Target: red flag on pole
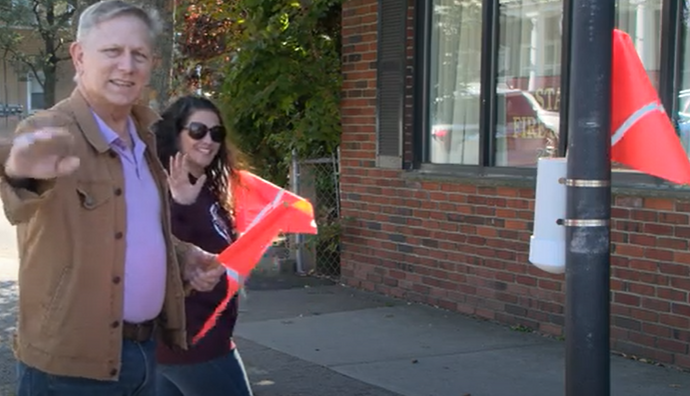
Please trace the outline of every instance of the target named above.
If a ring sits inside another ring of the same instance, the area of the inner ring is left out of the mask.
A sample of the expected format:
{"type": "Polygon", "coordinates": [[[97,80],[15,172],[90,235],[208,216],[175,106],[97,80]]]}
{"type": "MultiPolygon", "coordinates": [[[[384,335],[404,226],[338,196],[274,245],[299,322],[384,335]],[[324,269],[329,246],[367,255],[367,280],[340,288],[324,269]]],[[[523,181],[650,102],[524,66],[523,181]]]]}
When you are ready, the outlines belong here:
{"type": "Polygon", "coordinates": [[[639,171],[680,184],[690,183],[690,161],[670,120],[664,109],[628,34],[616,29],[613,36],[613,58],[611,112],[612,139],[611,144],[611,159],[639,171]]]}
{"type": "Polygon", "coordinates": [[[254,220],[258,218],[281,193],[282,195],[278,197],[289,204],[299,202],[308,205],[308,210],[311,214],[312,220],[299,219],[303,221],[294,221],[290,219],[285,224],[281,224],[284,233],[299,233],[316,234],[316,225],[313,219],[313,209],[309,202],[295,194],[279,187],[247,171],[240,171],[239,175],[240,182],[233,189],[233,193],[235,197],[235,225],[239,233],[244,233],[254,220]]]}
{"type": "Polygon", "coordinates": [[[192,342],[196,343],[214,327],[218,317],[227,307],[232,298],[236,294],[273,241],[282,233],[298,233],[317,234],[317,229],[312,205],[305,199],[283,189],[249,172],[244,171],[240,172],[240,186],[234,186],[236,221],[240,237],[219,255],[218,260],[226,269],[228,284],[228,293],[212,315],[206,322],[198,334],[193,337],[192,342]]]}

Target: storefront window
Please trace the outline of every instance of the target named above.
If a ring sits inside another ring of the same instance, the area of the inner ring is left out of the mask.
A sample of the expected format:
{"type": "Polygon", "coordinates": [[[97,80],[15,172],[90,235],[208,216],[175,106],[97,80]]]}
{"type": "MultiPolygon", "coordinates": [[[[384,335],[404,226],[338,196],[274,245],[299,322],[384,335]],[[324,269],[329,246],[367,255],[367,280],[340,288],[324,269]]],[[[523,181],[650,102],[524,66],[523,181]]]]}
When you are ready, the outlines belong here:
{"type": "Polygon", "coordinates": [[[482,20],[481,1],[435,0],[433,4],[431,36],[429,126],[430,129],[429,162],[474,165],[479,164],[479,139],[481,52],[482,20]]]}
{"type": "Polygon", "coordinates": [[[616,19],[616,28],[617,28],[629,34],[633,42],[650,79],[655,88],[659,88],[660,66],[661,31],[662,15],[662,0],[617,0],[616,19]]]}
{"type": "MultiPolygon", "coordinates": [[[[662,15],[662,0],[618,0],[616,12],[616,27],[630,35],[640,58],[654,87],[658,90],[660,78],[661,21],[662,15]]],[[[611,167],[617,171],[638,172],[624,165],[614,162],[611,167]]]]}
{"type": "MultiPolygon", "coordinates": [[[[493,137],[495,150],[494,165],[508,167],[535,167],[539,157],[553,155],[558,147],[561,103],[561,59],[563,0],[499,0],[498,48],[495,54],[497,67],[496,84],[496,124],[493,137]]],[[[480,131],[481,100],[480,95],[482,20],[481,0],[434,0],[430,46],[429,163],[439,163],[473,165],[479,164],[480,141],[489,141],[485,131],[480,131]]],[[[659,81],[661,28],[661,0],[616,0],[616,27],[627,32],[631,37],[653,84],[657,88],[659,81]]],[[[684,105],[688,133],[690,129],[690,51],[687,51],[688,62],[683,74],[686,89],[684,105]]],[[[686,140],[690,143],[690,132],[686,140]]]]}
{"type": "Polygon", "coordinates": [[[552,154],[558,147],[560,92],[562,15],[563,4],[561,0],[499,0],[499,45],[497,87],[496,97],[497,103],[497,123],[495,135],[495,162],[497,166],[523,167],[536,165],[538,157],[552,154]]]}
{"type": "Polygon", "coordinates": [[[690,45],[690,28],[687,16],[690,15],[690,0],[683,0],[685,18],[682,27],[681,41],[682,45],[681,58],[680,85],[680,89],[678,94],[677,119],[678,130],[681,141],[687,153],[690,153],[690,50],[687,45],[690,45]]]}
{"type": "MultiPolygon", "coordinates": [[[[559,134],[559,115],[561,99],[560,79],[562,36],[562,0],[500,0],[500,43],[497,88],[496,166],[525,167],[535,166],[539,157],[554,155],[558,146],[559,134]]],[[[634,41],[636,48],[654,86],[658,87],[659,79],[661,12],[661,0],[616,0],[616,27],[628,33],[634,41]]],[[[573,62],[582,61],[574,58],[573,62]]]]}

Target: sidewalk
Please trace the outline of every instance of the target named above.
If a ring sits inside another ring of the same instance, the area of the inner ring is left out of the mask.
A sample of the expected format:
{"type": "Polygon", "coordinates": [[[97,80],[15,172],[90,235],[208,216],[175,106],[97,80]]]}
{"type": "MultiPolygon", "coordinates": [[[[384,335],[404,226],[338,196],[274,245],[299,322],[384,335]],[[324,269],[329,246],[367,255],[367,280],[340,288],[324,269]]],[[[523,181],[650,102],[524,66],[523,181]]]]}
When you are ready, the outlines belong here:
{"type": "MultiPolygon", "coordinates": [[[[240,322],[236,330],[237,342],[248,369],[257,396],[396,396],[556,396],[564,394],[564,343],[534,334],[517,332],[503,326],[424,306],[416,305],[338,286],[298,286],[299,282],[316,282],[309,278],[284,282],[266,282],[266,278],[251,278],[248,287],[248,298],[241,303],[240,322]]],[[[690,374],[612,356],[612,395],[641,396],[667,396],[690,393],[690,374]]]]}
{"type": "Polygon", "coordinates": [[[18,120],[13,117],[8,118],[0,117],[0,138],[7,137],[11,137],[14,132],[14,130],[18,122],[18,120]]]}

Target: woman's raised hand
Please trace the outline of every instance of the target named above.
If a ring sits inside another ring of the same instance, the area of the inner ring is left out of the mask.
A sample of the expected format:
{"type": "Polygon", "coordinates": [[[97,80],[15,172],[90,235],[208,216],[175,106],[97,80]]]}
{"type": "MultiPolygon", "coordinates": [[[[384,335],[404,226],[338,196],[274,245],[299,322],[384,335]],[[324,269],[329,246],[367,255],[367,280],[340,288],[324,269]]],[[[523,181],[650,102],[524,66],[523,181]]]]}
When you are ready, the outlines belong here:
{"type": "Polygon", "coordinates": [[[187,160],[186,155],[178,152],[176,155],[170,158],[169,169],[167,173],[167,179],[173,200],[177,203],[183,205],[190,205],[195,202],[199,194],[205,183],[207,177],[205,174],[201,176],[193,183],[190,178],[189,168],[187,165],[187,160]]]}

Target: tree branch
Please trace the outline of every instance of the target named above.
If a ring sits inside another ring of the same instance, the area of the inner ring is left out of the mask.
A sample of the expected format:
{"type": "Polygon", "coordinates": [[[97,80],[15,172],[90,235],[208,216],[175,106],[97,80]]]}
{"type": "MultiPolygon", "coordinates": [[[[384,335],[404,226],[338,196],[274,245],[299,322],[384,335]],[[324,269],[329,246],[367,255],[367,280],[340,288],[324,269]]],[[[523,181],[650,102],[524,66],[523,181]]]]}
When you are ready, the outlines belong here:
{"type": "Polygon", "coordinates": [[[12,59],[27,66],[28,68],[34,76],[41,86],[43,88],[44,81],[41,81],[39,71],[36,66],[34,61],[28,57],[24,54],[19,52],[15,49],[11,47],[5,46],[4,50],[6,54],[9,53],[12,59]]]}
{"type": "Polygon", "coordinates": [[[76,8],[72,7],[72,9],[67,11],[64,13],[58,16],[57,20],[56,25],[60,27],[66,25],[73,16],[75,14],[76,8]]]}
{"type": "Polygon", "coordinates": [[[65,41],[60,38],[57,38],[57,45],[55,45],[54,50],[56,61],[57,63],[59,57],[56,55],[60,52],[59,51],[63,46],[64,42],[65,41]]]}
{"type": "Polygon", "coordinates": [[[40,5],[40,1],[38,0],[33,0],[32,12],[34,15],[35,20],[37,25],[37,30],[38,30],[41,37],[45,37],[45,30],[42,23],[39,9],[40,5]]]}

